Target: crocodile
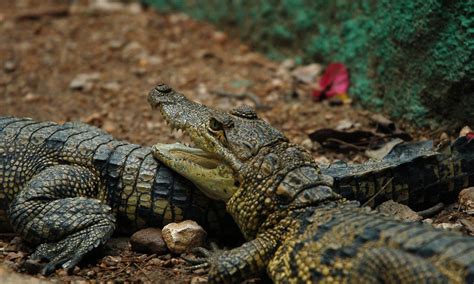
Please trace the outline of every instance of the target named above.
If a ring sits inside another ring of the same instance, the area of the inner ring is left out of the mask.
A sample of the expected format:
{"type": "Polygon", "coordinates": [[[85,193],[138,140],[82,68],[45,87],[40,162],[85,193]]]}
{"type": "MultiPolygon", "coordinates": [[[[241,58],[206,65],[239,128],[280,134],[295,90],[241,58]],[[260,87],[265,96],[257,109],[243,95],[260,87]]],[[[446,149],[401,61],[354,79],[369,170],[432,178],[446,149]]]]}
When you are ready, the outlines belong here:
{"type": "MultiPolygon", "coordinates": [[[[240,184],[238,190],[226,201],[226,209],[233,217],[247,241],[242,245],[230,250],[216,252],[207,257],[199,267],[209,266],[209,282],[237,282],[266,272],[273,281],[280,283],[320,282],[325,283],[474,283],[474,239],[457,233],[433,228],[427,224],[404,222],[378,213],[367,207],[361,207],[359,202],[345,198],[333,190],[333,178],[323,175],[309,152],[301,146],[292,143],[278,130],[259,118],[252,108],[244,106],[228,112],[213,109],[192,101],[163,83],[150,91],[148,99],[152,107],[159,109],[163,117],[173,127],[183,130],[201,150],[215,155],[233,171],[240,184]]],[[[474,143],[467,137],[456,141],[461,167],[472,166],[474,143]]],[[[184,152],[175,162],[189,163],[184,152]]],[[[160,144],[155,149],[155,155],[160,159],[160,144]]]]}
{"type": "MultiPolygon", "coordinates": [[[[225,211],[225,205],[211,200],[190,182],[155,159],[150,148],[118,140],[102,130],[86,124],[70,122],[60,125],[53,122],[36,121],[29,118],[0,117],[0,230],[4,232],[12,230],[22,236],[23,240],[37,247],[31,258],[50,260],[42,269],[42,274],[50,274],[59,266],[71,271],[83,256],[109,239],[114,231],[129,234],[140,228],[153,226],[158,227],[171,222],[186,219],[195,220],[206,228],[210,234],[232,235],[239,232],[232,220],[225,211]]],[[[208,163],[207,179],[194,182],[200,188],[220,186],[227,187],[231,185],[219,185],[219,178],[223,174],[218,165],[210,169],[212,165],[208,163]],[[218,171],[213,181],[212,170],[218,171]]],[[[202,164],[207,159],[203,155],[202,164]]]]}

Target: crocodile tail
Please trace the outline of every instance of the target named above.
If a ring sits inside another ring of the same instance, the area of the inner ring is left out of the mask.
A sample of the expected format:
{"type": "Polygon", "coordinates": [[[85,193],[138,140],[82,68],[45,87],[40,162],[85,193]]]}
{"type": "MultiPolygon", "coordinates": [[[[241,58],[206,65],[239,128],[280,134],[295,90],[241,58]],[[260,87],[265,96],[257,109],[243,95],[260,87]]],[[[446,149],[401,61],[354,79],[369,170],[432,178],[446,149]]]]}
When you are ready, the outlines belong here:
{"type": "Polygon", "coordinates": [[[451,149],[453,156],[466,159],[470,159],[470,160],[474,159],[474,139],[469,135],[465,135],[467,136],[462,136],[458,138],[452,143],[451,148],[451,149]]]}
{"type": "Polygon", "coordinates": [[[334,190],[349,199],[355,199],[363,204],[373,207],[387,200],[392,200],[418,208],[425,208],[441,201],[454,199],[459,191],[468,186],[474,185],[474,140],[468,136],[458,137],[451,145],[433,150],[433,141],[426,141],[400,144],[393,148],[391,152],[381,160],[368,162],[363,164],[348,164],[338,163],[325,168],[321,167],[322,173],[334,177],[334,190]]]}

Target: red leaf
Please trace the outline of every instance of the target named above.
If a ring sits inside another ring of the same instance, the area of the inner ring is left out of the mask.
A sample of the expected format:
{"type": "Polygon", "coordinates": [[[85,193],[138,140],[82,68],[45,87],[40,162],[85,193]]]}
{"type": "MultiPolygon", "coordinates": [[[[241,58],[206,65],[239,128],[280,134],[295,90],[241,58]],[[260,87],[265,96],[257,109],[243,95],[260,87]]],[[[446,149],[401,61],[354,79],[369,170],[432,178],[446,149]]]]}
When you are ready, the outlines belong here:
{"type": "Polygon", "coordinates": [[[340,63],[331,63],[326,69],[324,73],[319,82],[320,90],[313,90],[312,96],[321,100],[327,97],[331,97],[335,96],[339,94],[346,93],[349,87],[349,74],[344,64],[340,63]]]}
{"type": "Polygon", "coordinates": [[[470,140],[474,139],[474,132],[469,132],[466,134],[466,138],[470,141],[470,140]]]}

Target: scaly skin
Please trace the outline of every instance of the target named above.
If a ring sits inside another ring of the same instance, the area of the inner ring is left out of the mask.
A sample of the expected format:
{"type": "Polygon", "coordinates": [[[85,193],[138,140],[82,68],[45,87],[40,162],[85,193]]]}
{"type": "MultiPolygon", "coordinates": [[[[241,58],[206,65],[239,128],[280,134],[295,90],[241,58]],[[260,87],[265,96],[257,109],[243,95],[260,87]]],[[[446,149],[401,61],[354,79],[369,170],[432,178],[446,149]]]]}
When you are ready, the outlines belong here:
{"type": "Polygon", "coordinates": [[[466,153],[464,143],[465,137],[460,137],[453,144],[437,151],[433,150],[432,141],[404,144],[398,145],[385,157],[380,161],[370,161],[363,164],[355,164],[335,163],[321,168],[322,173],[334,177],[333,189],[347,199],[356,200],[369,206],[374,207],[389,199],[419,209],[428,207],[440,202],[445,202],[456,198],[461,189],[474,185],[474,146],[470,145],[466,153]]]}
{"type": "Polygon", "coordinates": [[[224,233],[232,231],[233,226],[231,220],[226,219],[224,208],[207,198],[187,180],[159,163],[153,156],[150,148],[117,140],[100,129],[83,124],[71,123],[60,125],[50,122],[38,122],[25,118],[0,117],[0,230],[5,231],[11,230],[10,226],[27,241],[38,246],[31,258],[47,258],[50,262],[42,269],[44,274],[50,273],[60,265],[67,269],[72,269],[85,254],[106,241],[116,229],[120,232],[129,233],[146,226],[161,226],[168,223],[185,219],[192,219],[207,227],[210,233],[224,233]]]}
{"type": "MultiPolygon", "coordinates": [[[[209,278],[210,282],[236,282],[266,271],[273,281],[286,283],[311,282],[378,283],[472,283],[474,279],[474,239],[460,234],[434,229],[428,225],[401,222],[378,214],[367,207],[361,208],[356,201],[348,201],[332,190],[332,179],[323,175],[309,153],[301,147],[291,143],[277,130],[258,118],[253,110],[247,107],[238,108],[228,113],[212,109],[190,101],[164,84],[160,85],[150,92],[149,101],[153,107],[157,107],[170,124],[185,131],[202,150],[219,156],[234,172],[240,183],[240,187],[227,202],[227,210],[234,218],[248,242],[237,248],[211,256],[209,278]]],[[[464,139],[458,149],[472,153],[470,140],[464,139]]]]}

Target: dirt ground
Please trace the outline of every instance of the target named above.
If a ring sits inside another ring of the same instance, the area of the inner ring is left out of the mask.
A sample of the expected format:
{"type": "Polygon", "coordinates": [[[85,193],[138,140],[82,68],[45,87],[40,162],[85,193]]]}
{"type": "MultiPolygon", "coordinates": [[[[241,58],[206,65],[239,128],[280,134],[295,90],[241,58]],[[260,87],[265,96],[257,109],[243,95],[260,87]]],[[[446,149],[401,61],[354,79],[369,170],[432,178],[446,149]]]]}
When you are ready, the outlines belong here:
{"type": "MultiPolygon", "coordinates": [[[[340,159],[360,162],[367,159],[362,150],[345,153],[329,151],[308,139],[308,134],[319,128],[335,128],[345,124],[354,129],[373,129],[371,113],[348,104],[333,106],[328,102],[313,102],[306,87],[296,87],[281,63],[271,61],[238,40],[236,35],[225,33],[208,24],[195,21],[182,14],[163,14],[134,5],[112,8],[94,7],[86,1],[77,1],[75,6],[64,6],[65,1],[42,1],[40,5],[34,0],[0,0],[0,115],[28,116],[38,120],[61,122],[79,120],[102,128],[119,138],[148,146],[156,142],[173,142],[182,137],[177,133],[171,133],[159,115],[152,112],[146,100],[147,92],[159,82],[164,82],[195,100],[222,109],[229,109],[245,103],[255,106],[255,100],[249,97],[242,99],[219,95],[223,93],[242,94],[254,94],[260,101],[259,115],[285,132],[291,140],[309,148],[318,160],[328,162],[340,159]]],[[[75,276],[68,276],[60,270],[52,278],[65,281],[95,279],[102,281],[189,282],[195,283],[204,280],[203,276],[186,272],[182,260],[169,256],[156,257],[132,253],[126,244],[122,244],[123,252],[107,256],[76,269],[75,276]]],[[[11,234],[0,237],[3,262],[16,269],[27,254],[21,250],[11,234]]],[[[417,139],[437,139],[440,133],[425,131],[408,131],[417,139]]]]}

